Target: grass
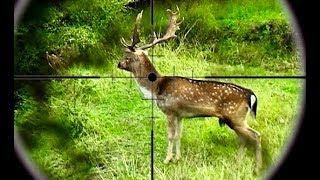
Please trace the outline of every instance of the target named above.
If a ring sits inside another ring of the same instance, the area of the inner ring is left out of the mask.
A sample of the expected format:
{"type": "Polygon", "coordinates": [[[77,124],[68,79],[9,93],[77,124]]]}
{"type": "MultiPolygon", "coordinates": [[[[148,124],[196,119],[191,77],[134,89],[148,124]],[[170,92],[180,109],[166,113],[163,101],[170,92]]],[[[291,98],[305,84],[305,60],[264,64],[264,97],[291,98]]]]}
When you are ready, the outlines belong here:
{"type": "MultiPolygon", "coordinates": [[[[69,79],[35,82],[21,81],[15,82],[16,89],[15,125],[24,142],[30,156],[40,168],[51,179],[150,179],[150,138],[152,105],[150,101],[143,100],[136,83],[133,79],[119,78],[99,79],[69,79]]],[[[154,57],[154,65],[162,75],[175,75],[193,77],[232,75],[287,75],[304,75],[296,48],[292,48],[287,37],[292,33],[284,15],[276,2],[263,0],[252,2],[247,0],[237,1],[176,1],[185,20],[175,40],[154,48],[154,54],[163,55],[154,57]]],[[[216,118],[197,118],[185,120],[181,147],[182,159],[175,164],[163,165],[167,143],[166,136],[166,121],[164,115],[155,107],[155,151],[155,179],[262,179],[267,171],[276,164],[289,141],[300,113],[304,80],[298,79],[232,79],[222,78],[217,80],[231,82],[252,89],[258,97],[257,120],[248,119],[248,124],[261,133],[264,158],[264,172],[258,176],[253,174],[254,164],[254,156],[252,148],[248,148],[242,161],[235,160],[239,145],[236,134],[226,126],[220,127],[216,118]]],[[[28,34],[25,42],[22,33],[31,31],[29,26],[22,26],[18,31],[15,63],[20,69],[14,72],[20,73],[31,69],[33,74],[46,63],[41,55],[46,50],[54,50],[58,47],[63,47],[60,52],[71,62],[67,68],[60,70],[63,75],[131,76],[128,72],[120,71],[116,66],[122,55],[119,43],[115,44],[116,39],[129,36],[128,23],[132,25],[137,9],[123,11],[119,8],[121,4],[111,5],[97,0],[100,4],[90,7],[86,3],[81,6],[73,5],[78,1],[68,1],[60,4],[59,8],[48,6],[50,16],[37,29],[37,20],[31,22],[30,27],[35,28],[34,35],[28,34]],[[104,16],[104,10],[119,14],[114,22],[108,16],[104,16]],[[87,23],[91,8],[98,12],[90,23],[87,23]],[[75,11],[80,7],[87,10],[85,14],[75,11]],[[61,39],[59,33],[65,34],[61,39]]],[[[174,7],[175,3],[166,0],[164,4],[156,4],[155,29],[163,32],[167,23],[164,9],[174,7]]],[[[146,7],[143,22],[142,40],[150,30],[146,24],[149,18],[146,7]]]]}
{"type": "MultiPolygon", "coordinates": [[[[48,176],[55,179],[65,178],[114,179],[150,179],[150,130],[151,103],[143,99],[134,81],[129,79],[108,79],[80,80],[62,80],[48,82],[46,86],[47,98],[45,102],[37,101],[26,95],[21,107],[15,113],[15,124],[22,136],[28,144],[27,149],[35,161],[48,176]]],[[[222,179],[253,179],[260,178],[253,174],[254,162],[253,151],[249,148],[243,161],[236,161],[235,157],[239,147],[237,138],[234,132],[228,128],[219,126],[216,118],[197,118],[190,120],[185,120],[182,142],[182,160],[176,164],[164,165],[162,162],[165,156],[166,142],[166,121],[164,115],[155,107],[155,116],[160,118],[155,120],[155,177],[161,179],[222,179]]],[[[223,81],[232,82],[254,90],[259,100],[257,120],[249,120],[249,124],[262,134],[263,144],[266,160],[265,168],[273,166],[277,161],[290,136],[294,132],[293,128],[299,113],[303,80],[281,79],[219,79],[223,81]]],[[[245,71],[254,73],[259,72],[272,73],[257,67],[229,66],[218,65],[199,58],[186,55],[181,57],[178,53],[172,52],[169,47],[160,47],[155,49],[155,53],[165,55],[155,60],[155,65],[162,74],[171,74],[174,66],[176,75],[191,76],[190,69],[196,77],[211,74],[224,74],[228,75],[241,74],[245,71]]],[[[113,66],[105,71],[99,70],[95,67],[76,65],[64,72],[68,74],[86,75],[93,74],[123,76],[129,76],[129,73],[116,69],[116,61],[113,66]]]]}

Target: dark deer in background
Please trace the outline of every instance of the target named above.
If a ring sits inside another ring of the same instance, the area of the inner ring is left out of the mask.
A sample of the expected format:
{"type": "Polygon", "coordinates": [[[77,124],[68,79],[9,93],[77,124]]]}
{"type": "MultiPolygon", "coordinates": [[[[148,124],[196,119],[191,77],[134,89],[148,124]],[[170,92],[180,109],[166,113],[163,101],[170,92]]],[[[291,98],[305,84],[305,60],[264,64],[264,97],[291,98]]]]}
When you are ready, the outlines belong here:
{"type": "Polygon", "coordinates": [[[134,76],[142,92],[146,98],[153,99],[159,108],[167,117],[167,129],[168,141],[167,154],[164,163],[169,163],[173,158],[173,148],[175,143],[176,151],[175,160],[181,159],[180,147],[180,143],[182,128],[182,118],[205,117],[218,117],[220,125],[226,124],[237,133],[240,139],[240,155],[242,156],[245,144],[248,142],[252,143],[255,147],[257,170],[259,170],[262,162],[260,134],[247,124],[246,117],[249,113],[255,117],[257,108],[257,96],[250,90],[233,84],[214,81],[205,81],[197,80],[176,76],[172,77],[166,76],[162,76],[155,68],[151,62],[145,49],[149,48],[159,43],[170,39],[176,37],[175,33],[179,28],[179,24],[183,21],[177,22],[179,15],[179,8],[177,12],[168,11],[170,18],[166,33],[163,37],[158,39],[154,34],[153,39],[150,43],[140,47],[135,46],[140,42],[138,28],[143,12],[138,14],[133,32],[133,36],[131,40],[131,44],[127,44],[122,37],[121,41],[124,46],[124,59],[118,64],[118,68],[131,72],[134,76]]]}

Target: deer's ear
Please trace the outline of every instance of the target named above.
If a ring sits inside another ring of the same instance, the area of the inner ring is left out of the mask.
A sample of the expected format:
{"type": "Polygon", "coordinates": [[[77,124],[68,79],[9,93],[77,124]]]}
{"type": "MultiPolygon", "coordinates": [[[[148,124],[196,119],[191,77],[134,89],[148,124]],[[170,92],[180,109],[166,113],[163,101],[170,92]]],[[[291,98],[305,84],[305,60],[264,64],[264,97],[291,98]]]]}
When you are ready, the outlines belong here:
{"type": "Polygon", "coordinates": [[[131,53],[132,52],[129,48],[125,47],[124,49],[123,47],[123,52],[126,53],[131,53]]]}

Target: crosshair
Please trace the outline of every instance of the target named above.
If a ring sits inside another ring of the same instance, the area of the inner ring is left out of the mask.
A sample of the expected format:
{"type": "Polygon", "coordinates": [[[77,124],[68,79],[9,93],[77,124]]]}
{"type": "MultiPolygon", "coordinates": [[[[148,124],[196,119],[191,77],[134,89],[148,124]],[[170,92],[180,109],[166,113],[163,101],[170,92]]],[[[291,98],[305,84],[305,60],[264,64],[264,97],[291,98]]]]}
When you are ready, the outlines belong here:
{"type": "MultiPolygon", "coordinates": [[[[108,76],[61,76],[39,75],[15,75],[14,78],[15,81],[34,80],[45,80],[66,79],[96,79],[109,78],[113,80],[117,78],[135,78],[133,77],[117,77],[113,75],[113,72],[112,75],[108,76]]],[[[214,76],[210,75],[204,76],[194,76],[192,71],[190,77],[195,78],[202,78],[211,79],[226,78],[231,79],[235,78],[240,79],[238,78],[251,79],[306,79],[306,76],[303,75],[299,76],[293,76],[295,75],[289,76],[214,76]]],[[[152,112],[151,116],[152,124],[150,140],[151,140],[151,179],[155,178],[154,177],[154,124],[154,119],[156,118],[153,113],[154,104],[153,101],[151,101],[152,103],[152,112]]],[[[151,17],[150,21],[152,26],[152,32],[154,32],[154,1],[152,0],[150,2],[150,6],[151,12],[150,10],[151,17]]],[[[150,73],[147,77],[148,80],[152,82],[156,81],[158,77],[157,77],[155,73],[150,73]]],[[[156,55],[153,54],[153,46],[152,48],[152,53],[151,57],[153,63],[153,59],[156,55]]],[[[155,99],[148,99],[150,100],[154,100],[155,99]]],[[[144,78],[146,77],[142,77],[140,78],[144,78]]],[[[173,68],[175,68],[174,65],[173,68]]]]}
{"type": "Polygon", "coordinates": [[[148,76],[148,80],[152,82],[156,81],[157,77],[155,73],[150,73],[148,76]]]}

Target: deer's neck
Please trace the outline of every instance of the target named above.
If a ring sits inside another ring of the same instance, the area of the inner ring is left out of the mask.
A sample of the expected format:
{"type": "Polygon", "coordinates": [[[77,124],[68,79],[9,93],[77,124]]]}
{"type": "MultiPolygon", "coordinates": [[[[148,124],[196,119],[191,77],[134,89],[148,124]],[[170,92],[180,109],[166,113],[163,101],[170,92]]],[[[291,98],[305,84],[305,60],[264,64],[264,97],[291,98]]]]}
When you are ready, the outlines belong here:
{"type": "MultiPolygon", "coordinates": [[[[145,98],[152,99],[152,94],[156,95],[155,94],[157,87],[158,81],[161,76],[150,61],[151,60],[147,59],[141,65],[141,67],[137,69],[133,72],[136,81],[139,86],[140,90],[143,94],[145,98]],[[151,73],[154,73],[156,76],[157,77],[155,81],[151,81],[148,77],[151,73]]],[[[155,99],[155,96],[154,97],[155,99]]]]}

